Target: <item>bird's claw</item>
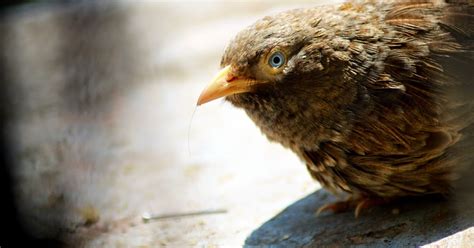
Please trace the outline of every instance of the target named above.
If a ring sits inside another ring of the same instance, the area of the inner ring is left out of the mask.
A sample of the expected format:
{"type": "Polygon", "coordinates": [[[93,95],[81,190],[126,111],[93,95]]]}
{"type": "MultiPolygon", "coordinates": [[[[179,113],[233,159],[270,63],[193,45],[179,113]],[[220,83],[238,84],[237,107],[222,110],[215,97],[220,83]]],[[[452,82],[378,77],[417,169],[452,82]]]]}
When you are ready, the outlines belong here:
{"type": "Polygon", "coordinates": [[[354,209],[354,215],[357,219],[364,208],[365,209],[375,206],[381,205],[387,202],[387,199],[371,198],[358,198],[354,199],[350,197],[349,199],[332,203],[329,203],[322,206],[315,212],[317,216],[324,211],[331,210],[335,213],[339,213],[349,211],[350,209],[354,209]]]}

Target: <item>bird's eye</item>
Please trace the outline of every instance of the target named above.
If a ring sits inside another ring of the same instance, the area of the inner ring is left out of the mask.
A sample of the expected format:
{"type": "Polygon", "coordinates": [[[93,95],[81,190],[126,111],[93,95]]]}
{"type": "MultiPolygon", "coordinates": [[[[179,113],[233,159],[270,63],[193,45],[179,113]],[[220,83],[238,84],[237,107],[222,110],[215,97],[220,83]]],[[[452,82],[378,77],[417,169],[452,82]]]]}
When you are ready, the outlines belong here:
{"type": "Polygon", "coordinates": [[[280,68],[285,62],[285,56],[280,52],[274,52],[269,58],[268,64],[273,68],[280,68]]]}

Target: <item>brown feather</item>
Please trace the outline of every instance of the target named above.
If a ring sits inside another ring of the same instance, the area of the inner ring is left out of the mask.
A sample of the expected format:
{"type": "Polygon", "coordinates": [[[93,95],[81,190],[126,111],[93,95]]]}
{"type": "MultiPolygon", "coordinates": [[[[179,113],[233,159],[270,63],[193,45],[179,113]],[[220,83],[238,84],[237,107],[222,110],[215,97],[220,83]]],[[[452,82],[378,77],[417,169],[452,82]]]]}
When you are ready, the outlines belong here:
{"type": "Polygon", "coordinates": [[[471,1],[393,1],[382,3],[370,1],[350,1],[338,7],[330,6],[290,11],[266,18],[238,34],[226,51],[222,61],[223,66],[232,64],[238,76],[259,79],[255,71],[259,71],[258,58],[276,46],[287,47],[292,53],[283,74],[271,83],[255,88],[252,92],[228,96],[228,100],[236,106],[244,108],[250,117],[270,140],[278,142],[291,149],[305,161],[310,174],[325,187],[335,193],[343,191],[355,194],[384,197],[440,193],[448,194],[461,171],[471,168],[474,145],[474,49],[474,6],[471,1]]]}

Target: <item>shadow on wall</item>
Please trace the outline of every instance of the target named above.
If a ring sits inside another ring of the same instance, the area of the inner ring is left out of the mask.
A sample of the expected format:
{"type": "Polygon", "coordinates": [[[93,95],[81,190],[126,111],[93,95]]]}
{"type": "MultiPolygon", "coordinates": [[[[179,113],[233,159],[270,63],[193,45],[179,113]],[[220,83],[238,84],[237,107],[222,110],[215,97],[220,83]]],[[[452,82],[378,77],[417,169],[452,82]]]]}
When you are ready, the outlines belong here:
{"type": "MultiPolygon", "coordinates": [[[[415,199],[409,199],[394,205],[377,207],[363,211],[361,215],[357,218],[350,212],[336,214],[329,212],[323,213],[319,216],[315,216],[315,210],[325,204],[335,202],[336,198],[324,190],[319,190],[293,204],[254,231],[246,240],[245,247],[263,246],[282,247],[336,247],[361,246],[392,247],[417,247],[429,244],[474,226],[474,198],[471,193],[446,200],[434,197],[423,197],[415,199]],[[393,209],[398,209],[399,213],[394,213],[393,209]]],[[[473,243],[460,243],[469,246],[473,243]]]]}
{"type": "MultiPolygon", "coordinates": [[[[14,237],[13,243],[28,241],[27,237],[60,239],[61,233],[77,225],[78,219],[72,212],[72,202],[79,198],[72,194],[81,185],[70,178],[79,171],[102,170],[100,164],[109,159],[110,154],[97,150],[108,151],[108,145],[114,142],[107,135],[112,104],[134,86],[141,70],[135,37],[126,24],[128,16],[126,11],[118,2],[98,3],[80,1],[76,3],[35,3],[3,11],[0,24],[0,68],[2,87],[1,95],[2,167],[2,195],[8,204],[8,211],[2,212],[12,235],[6,235],[0,246],[9,246],[6,239],[14,237]],[[16,233],[23,233],[26,239],[16,238],[16,233]]],[[[48,243],[48,247],[59,244],[48,243]]]]}
{"type": "MultiPolygon", "coordinates": [[[[12,76],[9,72],[7,48],[9,48],[9,39],[11,34],[5,24],[3,16],[0,16],[0,53],[0,82],[2,82],[2,90],[0,90],[0,188],[0,194],[2,197],[2,209],[1,213],[2,225],[2,233],[0,236],[0,246],[10,247],[21,246],[27,246],[31,244],[35,244],[35,246],[56,247],[62,247],[61,243],[55,240],[43,239],[37,239],[31,235],[20,220],[20,215],[15,195],[15,181],[12,175],[12,171],[14,167],[13,157],[12,140],[8,133],[10,129],[11,121],[18,116],[13,106],[15,97],[11,94],[15,88],[12,82],[12,76]]],[[[12,7],[20,2],[13,3],[8,1],[0,4],[0,11],[8,11],[8,7],[12,7]]],[[[0,15],[4,14],[0,12],[0,15]]]]}

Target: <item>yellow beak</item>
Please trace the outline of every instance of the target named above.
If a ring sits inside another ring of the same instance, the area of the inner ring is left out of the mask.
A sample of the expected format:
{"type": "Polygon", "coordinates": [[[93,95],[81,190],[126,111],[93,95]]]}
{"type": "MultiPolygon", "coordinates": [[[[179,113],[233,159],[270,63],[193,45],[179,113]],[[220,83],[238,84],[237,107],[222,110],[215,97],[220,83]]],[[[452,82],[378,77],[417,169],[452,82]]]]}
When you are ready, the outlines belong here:
{"type": "Polygon", "coordinates": [[[226,96],[234,94],[242,93],[251,91],[251,86],[259,82],[255,80],[241,78],[237,78],[232,75],[232,69],[230,65],[228,65],[220,71],[217,74],[211,82],[202,92],[197,102],[198,106],[216,99],[226,96]]]}

